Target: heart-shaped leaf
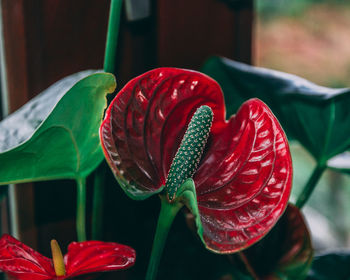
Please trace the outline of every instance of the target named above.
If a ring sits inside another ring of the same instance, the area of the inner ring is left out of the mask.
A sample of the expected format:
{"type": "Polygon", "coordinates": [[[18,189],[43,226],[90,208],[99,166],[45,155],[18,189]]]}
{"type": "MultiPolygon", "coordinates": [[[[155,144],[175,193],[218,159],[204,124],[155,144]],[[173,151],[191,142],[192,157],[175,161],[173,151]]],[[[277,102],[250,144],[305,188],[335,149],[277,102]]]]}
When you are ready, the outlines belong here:
{"type": "MultiPolygon", "coordinates": [[[[225,121],[225,109],[222,91],[215,81],[200,73],[187,70],[171,68],[159,68],[146,73],[130,81],[117,95],[109,107],[100,130],[102,145],[108,162],[116,178],[120,181],[125,192],[132,198],[143,199],[159,191],[163,188],[172,162],[189,123],[195,111],[203,105],[209,106],[213,112],[214,116],[206,148],[193,178],[197,200],[192,203],[197,203],[203,228],[203,239],[208,249],[222,253],[230,253],[247,247],[259,240],[271,229],[287,206],[291,185],[292,165],[287,140],[276,118],[265,104],[257,99],[249,100],[242,105],[235,116],[225,121]]],[[[198,153],[195,149],[188,151],[187,155],[198,153]]],[[[194,143],[199,140],[193,134],[194,143]]]]}
{"type": "Polygon", "coordinates": [[[234,112],[242,101],[246,100],[253,97],[258,97],[268,104],[281,122],[287,133],[301,142],[316,159],[320,165],[325,165],[328,159],[347,150],[350,145],[350,112],[348,104],[350,104],[350,89],[346,88],[342,89],[334,89],[319,86],[299,77],[285,73],[261,68],[254,67],[222,58],[215,57],[208,60],[203,67],[202,71],[217,80],[223,88],[229,113],[234,112]]]}
{"type": "Polygon", "coordinates": [[[86,177],[103,160],[103,155],[100,146],[98,134],[98,128],[101,122],[106,104],[106,93],[113,92],[116,86],[114,76],[106,73],[97,73],[82,79],[69,89],[77,80],[87,75],[87,72],[76,74],[60,81],[4,120],[0,124],[1,134],[0,151],[0,161],[2,165],[0,172],[0,185],[13,183],[66,178],[86,177]]]}
{"type": "Polygon", "coordinates": [[[344,280],[350,279],[350,251],[344,251],[342,252],[337,252],[320,255],[315,257],[313,262],[312,267],[308,275],[308,280],[326,280],[330,279],[335,280],[344,280]]]}
{"type": "Polygon", "coordinates": [[[313,252],[310,235],[303,217],[299,209],[293,205],[289,204],[285,212],[274,228],[259,242],[254,245],[243,252],[247,258],[251,266],[260,279],[304,279],[306,276],[312,261],[313,252]]]}

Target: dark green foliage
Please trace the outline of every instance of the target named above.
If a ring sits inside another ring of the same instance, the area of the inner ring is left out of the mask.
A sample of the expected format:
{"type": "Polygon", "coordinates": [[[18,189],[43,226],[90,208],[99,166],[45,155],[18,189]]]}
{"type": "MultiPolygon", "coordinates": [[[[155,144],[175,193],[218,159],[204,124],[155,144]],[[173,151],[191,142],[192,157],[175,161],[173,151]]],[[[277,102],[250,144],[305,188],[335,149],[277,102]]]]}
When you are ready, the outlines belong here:
{"type": "Polygon", "coordinates": [[[337,280],[346,280],[350,279],[350,252],[343,251],[345,252],[338,252],[321,255],[314,258],[313,264],[311,269],[309,272],[307,280],[330,280],[328,279],[337,280]]]}

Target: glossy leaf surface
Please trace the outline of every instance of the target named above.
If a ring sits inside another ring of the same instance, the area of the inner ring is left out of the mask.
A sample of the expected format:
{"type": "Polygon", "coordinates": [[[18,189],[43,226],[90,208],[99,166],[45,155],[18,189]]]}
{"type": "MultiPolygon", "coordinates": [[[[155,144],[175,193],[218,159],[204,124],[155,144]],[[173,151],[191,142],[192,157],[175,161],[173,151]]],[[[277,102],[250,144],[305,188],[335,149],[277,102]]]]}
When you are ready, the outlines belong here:
{"type": "Polygon", "coordinates": [[[325,164],[328,159],[349,149],[350,143],[350,113],[348,104],[350,103],[350,89],[346,88],[340,89],[334,89],[319,86],[299,77],[285,73],[251,66],[221,58],[215,57],[208,60],[203,67],[202,71],[215,79],[223,88],[229,112],[233,112],[240,106],[241,102],[253,97],[259,98],[268,104],[281,122],[287,133],[301,142],[316,159],[320,164],[325,164]]]}
{"type": "Polygon", "coordinates": [[[290,154],[286,138],[277,120],[266,105],[259,100],[253,99],[243,104],[235,116],[226,121],[223,95],[221,89],[215,81],[200,73],[187,70],[171,68],[159,68],[146,73],[129,82],[117,95],[109,107],[100,130],[102,144],[108,163],[127,194],[136,199],[142,199],[162,190],[172,161],[191,118],[198,107],[205,105],[211,107],[214,117],[207,145],[198,168],[193,177],[205,244],[211,250],[223,253],[230,253],[249,246],[258,240],[271,229],[285,209],[290,192],[292,170],[290,154]]]}
{"type": "Polygon", "coordinates": [[[0,240],[0,270],[6,273],[15,279],[22,280],[66,279],[85,274],[123,269],[127,268],[133,265],[135,261],[135,251],[131,248],[127,246],[115,243],[110,243],[98,241],[74,242],[69,245],[68,252],[64,257],[66,272],[66,276],[57,277],[53,267],[52,260],[44,256],[12,237],[5,234],[0,240]]]}
{"type": "Polygon", "coordinates": [[[10,115],[0,122],[0,129],[2,133],[0,135],[0,153],[15,147],[29,139],[35,130],[47,117],[57,103],[68,90],[76,83],[80,80],[95,72],[92,70],[86,70],[66,77],[60,80],[39,94],[28,102],[15,112],[10,115]]]}
{"type": "Polygon", "coordinates": [[[248,259],[255,272],[259,277],[259,279],[304,279],[311,265],[313,252],[310,235],[303,217],[297,207],[289,204],[285,212],[274,228],[259,242],[254,245],[243,252],[248,259]]]}
{"type": "Polygon", "coordinates": [[[54,85],[42,94],[5,119],[0,124],[1,133],[0,152],[0,161],[2,165],[0,172],[0,184],[4,184],[52,179],[86,177],[103,159],[98,136],[98,129],[102,119],[104,109],[106,105],[106,93],[113,92],[115,88],[115,80],[112,74],[98,73],[87,77],[74,84],[78,79],[88,73],[82,73],[64,79],[54,85]],[[68,90],[70,85],[75,85],[68,90]]]}
{"type": "Polygon", "coordinates": [[[337,252],[320,255],[315,257],[313,262],[312,267],[308,275],[308,280],[326,280],[330,279],[335,280],[339,280],[350,279],[350,251],[344,251],[342,252],[337,252]]]}

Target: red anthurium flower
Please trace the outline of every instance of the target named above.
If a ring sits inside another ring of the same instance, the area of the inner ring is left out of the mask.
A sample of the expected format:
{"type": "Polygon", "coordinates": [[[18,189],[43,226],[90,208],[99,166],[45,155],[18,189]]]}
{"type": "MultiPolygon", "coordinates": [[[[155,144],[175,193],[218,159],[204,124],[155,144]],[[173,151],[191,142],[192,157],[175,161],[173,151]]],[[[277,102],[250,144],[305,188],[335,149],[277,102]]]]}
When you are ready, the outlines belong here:
{"type": "Polygon", "coordinates": [[[136,199],[143,199],[159,191],[165,184],[170,167],[189,122],[198,107],[206,105],[212,109],[214,116],[207,144],[199,165],[193,177],[196,188],[198,207],[203,227],[203,237],[206,245],[210,250],[222,253],[231,253],[248,247],[263,237],[273,226],[286,208],[291,188],[292,166],[289,149],[285,134],[275,116],[263,102],[255,98],[244,103],[235,115],[226,120],[224,99],[220,86],[212,79],[198,72],[172,68],[159,68],[146,73],[130,81],[116,96],[107,111],[105,119],[100,129],[101,141],[106,158],[118,181],[128,195],[136,199]]]}
{"type": "Polygon", "coordinates": [[[135,261],[135,251],[131,248],[127,246],[115,243],[98,241],[72,242],[68,247],[68,252],[63,258],[56,241],[52,240],[51,245],[53,256],[53,260],[42,255],[9,235],[5,234],[0,238],[0,270],[9,275],[12,279],[25,280],[68,279],[87,274],[124,269],[133,265],[135,261]]]}

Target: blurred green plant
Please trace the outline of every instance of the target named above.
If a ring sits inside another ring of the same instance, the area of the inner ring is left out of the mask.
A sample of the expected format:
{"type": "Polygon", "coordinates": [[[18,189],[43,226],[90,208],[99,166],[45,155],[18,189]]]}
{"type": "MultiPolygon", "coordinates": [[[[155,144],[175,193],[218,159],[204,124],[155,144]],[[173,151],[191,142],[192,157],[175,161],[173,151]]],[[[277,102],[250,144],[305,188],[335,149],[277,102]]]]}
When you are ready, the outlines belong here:
{"type": "Polygon", "coordinates": [[[350,265],[349,267],[350,259],[350,252],[346,251],[341,251],[320,255],[315,257],[312,267],[306,280],[326,280],[330,279],[335,280],[341,280],[350,279],[350,265]]]}

